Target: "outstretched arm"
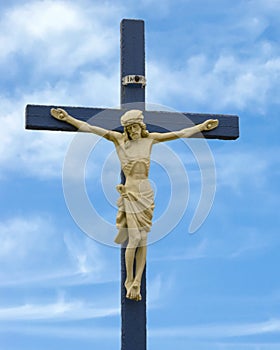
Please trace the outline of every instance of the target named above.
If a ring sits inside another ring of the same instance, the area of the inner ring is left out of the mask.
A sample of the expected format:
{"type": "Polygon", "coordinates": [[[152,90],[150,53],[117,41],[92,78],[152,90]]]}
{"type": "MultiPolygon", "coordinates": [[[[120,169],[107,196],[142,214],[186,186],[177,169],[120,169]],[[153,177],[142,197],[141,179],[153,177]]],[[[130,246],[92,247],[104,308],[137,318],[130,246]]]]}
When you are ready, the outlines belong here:
{"type": "Polygon", "coordinates": [[[219,123],[220,122],[216,119],[209,119],[204,122],[195,126],[183,129],[178,131],[163,133],[150,133],[150,137],[156,142],[161,142],[168,141],[180,138],[186,138],[190,137],[195,134],[204,131],[208,131],[213,129],[217,127],[219,123]]]}
{"type": "Polygon", "coordinates": [[[62,121],[66,122],[72,125],[81,131],[86,132],[90,132],[105,138],[110,141],[111,141],[115,142],[122,137],[122,134],[118,132],[108,130],[100,127],[94,126],[91,125],[86,122],[77,119],[69,115],[66,111],[61,108],[52,108],[51,111],[51,115],[55,118],[62,121]]]}

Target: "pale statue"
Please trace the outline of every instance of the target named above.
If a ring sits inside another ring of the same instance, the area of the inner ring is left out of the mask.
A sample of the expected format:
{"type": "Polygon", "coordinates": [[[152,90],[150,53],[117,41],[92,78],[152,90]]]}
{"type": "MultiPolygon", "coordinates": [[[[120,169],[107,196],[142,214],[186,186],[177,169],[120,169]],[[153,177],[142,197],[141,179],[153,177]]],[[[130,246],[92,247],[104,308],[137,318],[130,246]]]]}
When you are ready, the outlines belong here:
{"type": "Polygon", "coordinates": [[[115,243],[122,244],[128,241],[125,253],[126,275],[125,285],[127,298],[138,301],[141,300],[141,295],[140,290],[143,271],[146,263],[147,239],[147,235],[150,230],[152,223],[154,204],[154,194],[148,179],[152,146],[156,143],[182,138],[187,138],[199,132],[212,130],[218,126],[218,120],[210,119],[200,124],[174,132],[159,133],[157,132],[149,133],[144,122],[143,112],[140,110],[130,110],[123,114],[120,120],[124,129],[123,133],[104,129],[76,119],[71,116],[64,110],[59,108],[53,109],[51,111],[52,116],[59,120],[66,122],[74,126],[81,131],[93,133],[113,142],[125,176],[125,184],[116,186],[120,196],[118,203],[118,212],[116,220],[116,224],[119,231],[115,239],[115,243]],[[134,263],[134,259],[136,259],[136,263],[135,274],[133,269],[134,263]]]}

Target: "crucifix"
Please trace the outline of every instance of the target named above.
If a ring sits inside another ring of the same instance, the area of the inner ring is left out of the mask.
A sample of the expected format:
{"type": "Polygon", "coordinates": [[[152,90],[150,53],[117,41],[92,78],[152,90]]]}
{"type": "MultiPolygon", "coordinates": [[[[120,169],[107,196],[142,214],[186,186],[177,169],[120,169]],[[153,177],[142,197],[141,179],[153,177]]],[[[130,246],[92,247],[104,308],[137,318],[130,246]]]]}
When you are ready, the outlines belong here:
{"type": "Polygon", "coordinates": [[[113,109],[89,108],[57,106],[26,105],[26,128],[36,130],[51,130],[92,132],[114,143],[122,167],[121,184],[117,186],[120,196],[118,204],[117,226],[119,231],[115,239],[117,243],[121,244],[121,286],[122,350],[147,350],[146,323],[146,252],[147,234],[150,230],[154,206],[153,195],[148,178],[151,151],[153,144],[183,137],[197,137],[198,133],[202,133],[205,138],[214,139],[234,140],[239,137],[238,117],[233,115],[184,113],[186,120],[177,120],[176,113],[143,110],[126,108],[130,103],[145,103],[145,88],[146,84],[145,67],[144,21],[125,19],[121,21],[121,109],[113,109]],[[94,116],[106,110],[106,118],[94,120],[94,116]],[[164,122],[164,128],[157,128],[157,118],[164,122]],[[120,118],[121,126],[114,126],[120,118]]]}

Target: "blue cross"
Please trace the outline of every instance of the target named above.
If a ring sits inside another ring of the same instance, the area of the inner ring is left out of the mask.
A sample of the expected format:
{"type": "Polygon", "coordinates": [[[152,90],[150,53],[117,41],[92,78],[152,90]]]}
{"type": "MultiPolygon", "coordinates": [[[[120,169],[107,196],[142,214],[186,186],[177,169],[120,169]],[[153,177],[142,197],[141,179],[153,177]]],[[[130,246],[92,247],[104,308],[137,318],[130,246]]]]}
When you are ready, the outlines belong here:
{"type": "MultiPolygon", "coordinates": [[[[146,83],[145,74],[145,52],[144,21],[138,20],[124,19],[121,23],[121,104],[122,107],[129,103],[145,103],[145,87],[146,83]]],[[[87,121],[91,117],[89,122],[93,122],[97,126],[107,129],[112,129],[116,122],[124,112],[122,109],[109,109],[76,107],[58,106],[26,105],[26,129],[47,130],[76,131],[75,127],[53,118],[50,113],[51,108],[59,107],[64,109],[71,115],[80,120],[87,121]],[[106,118],[94,120],[94,116],[106,110],[106,118]]],[[[121,350],[147,350],[146,319],[146,271],[144,271],[142,279],[141,290],[142,300],[137,302],[126,298],[126,291],[124,286],[124,282],[126,278],[125,257],[125,248],[121,248],[121,300],[122,334],[121,341],[122,345],[121,350]]],[[[232,115],[188,113],[183,113],[186,117],[186,122],[182,121],[182,118],[176,120],[176,113],[145,111],[145,119],[148,131],[158,131],[162,132],[167,131],[177,130],[191,126],[190,121],[195,124],[199,124],[209,118],[220,120],[218,128],[207,132],[203,137],[213,139],[233,140],[239,137],[239,133],[238,116],[232,115]],[[155,125],[162,125],[162,120],[165,120],[165,130],[155,125]],[[157,118],[161,120],[160,124],[156,122],[157,118]],[[156,119],[150,118],[156,114],[156,119]]],[[[122,131],[122,127],[117,127],[113,130],[122,131]]],[[[123,175],[121,180],[124,181],[123,175]]]]}

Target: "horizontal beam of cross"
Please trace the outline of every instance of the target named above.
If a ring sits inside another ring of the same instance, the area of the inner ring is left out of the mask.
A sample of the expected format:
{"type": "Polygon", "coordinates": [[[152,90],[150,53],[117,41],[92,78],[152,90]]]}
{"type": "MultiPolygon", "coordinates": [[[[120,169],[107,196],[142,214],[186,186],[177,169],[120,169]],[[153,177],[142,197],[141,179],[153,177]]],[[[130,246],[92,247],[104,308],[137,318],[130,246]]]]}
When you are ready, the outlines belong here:
{"type": "MultiPolygon", "coordinates": [[[[68,131],[76,131],[76,128],[66,123],[53,118],[50,113],[51,108],[55,108],[60,107],[64,109],[71,115],[79,120],[86,121],[90,124],[98,126],[110,130],[122,131],[120,124],[120,117],[126,111],[121,109],[116,109],[77,107],[49,106],[42,105],[26,105],[26,129],[39,130],[68,131]]],[[[203,133],[203,136],[208,139],[236,140],[239,136],[239,127],[238,116],[234,115],[211,114],[191,113],[182,113],[159,111],[144,111],[144,120],[147,125],[147,129],[151,132],[161,132],[174,131],[193,126],[193,124],[199,124],[210,118],[219,120],[219,125],[216,129],[203,133]]]]}

